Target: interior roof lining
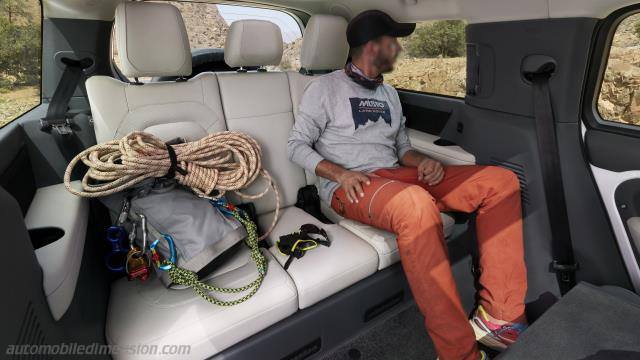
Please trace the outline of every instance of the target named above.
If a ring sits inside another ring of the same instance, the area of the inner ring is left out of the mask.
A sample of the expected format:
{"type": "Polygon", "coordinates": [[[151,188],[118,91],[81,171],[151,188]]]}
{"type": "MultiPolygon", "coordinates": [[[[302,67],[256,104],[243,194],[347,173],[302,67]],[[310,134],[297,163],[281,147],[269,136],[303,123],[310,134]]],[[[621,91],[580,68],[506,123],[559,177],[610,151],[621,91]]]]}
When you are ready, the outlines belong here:
{"type": "MultiPolygon", "coordinates": [[[[603,18],[615,10],[636,3],[634,0],[485,0],[374,0],[247,0],[228,1],[198,0],[202,2],[271,6],[293,9],[310,14],[317,13],[336,14],[349,18],[365,9],[380,9],[386,11],[399,21],[415,21],[435,19],[461,19],[471,23],[571,17],[588,17],[603,18]]],[[[71,18],[109,21],[113,19],[115,7],[124,0],[42,0],[45,18],[71,18]]]]}

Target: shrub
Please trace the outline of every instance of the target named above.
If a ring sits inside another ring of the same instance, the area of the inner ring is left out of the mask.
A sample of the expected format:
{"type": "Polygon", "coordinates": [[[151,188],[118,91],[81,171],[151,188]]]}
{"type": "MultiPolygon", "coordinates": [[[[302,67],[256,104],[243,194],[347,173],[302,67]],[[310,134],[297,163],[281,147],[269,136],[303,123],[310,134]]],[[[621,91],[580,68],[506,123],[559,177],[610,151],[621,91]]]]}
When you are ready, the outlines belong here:
{"type": "Polygon", "coordinates": [[[26,10],[23,4],[15,0],[0,0],[0,45],[0,70],[5,76],[9,76],[14,79],[13,85],[34,85],[39,83],[40,69],[40,25],[39,20],[26,10]]]}
{"type": "Polygon", "coordinates": [[[414,33],[404,41],[404,46],[408,55],[412,57],[424,58],[441,56],[444,57],[456,57],[463,56],[465,52],[465,22],[458,20],[445,20],[439,21],[420,23],[414,33]]]}
{"type": "Polygon", "coordinates": [[[636,36],[640,38],[640,21],[639,21],[634,24],[634,32],[636,36]]]}

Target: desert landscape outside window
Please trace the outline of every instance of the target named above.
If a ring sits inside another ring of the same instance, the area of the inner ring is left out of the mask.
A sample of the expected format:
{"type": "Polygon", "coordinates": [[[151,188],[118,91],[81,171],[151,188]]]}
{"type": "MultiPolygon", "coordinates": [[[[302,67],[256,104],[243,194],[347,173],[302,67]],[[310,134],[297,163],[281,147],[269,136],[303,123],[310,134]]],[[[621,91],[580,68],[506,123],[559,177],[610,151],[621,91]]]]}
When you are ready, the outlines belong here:
{"type": "Polygon", "coordinates": [[[622,20],[616,29],[613,39],[597,103],[597,109],[602,119],[609,121],[640,126],[640,14],[634,14],[622,20]]]}
{"type": "Polygon", "coordinates": [[[0,128],[40,104],[41,100],[40,90],[41,78],[41,8],[39,0],[0,0],[0,128]]]}
{"type": "Polygon", "coordinates": [[[410,37],[399,39],[404,49],[393,72],[385,76],[385,80],[396,88],[459,97],[464,97],[466,90],[466,51],[465,22],[458,20],[441,20],[437,21],[423,21],[418,23],[415,31],[410,37]]]}
{"type": "MultiPolygon", "coordinates": [[[[169,1],[159,1],[163,3],[169,3],[178,8],[182,15],[188,34],[191,49],[222,49],[224,45],[229,26],[233,21],[247,19],[267,20],[274,23],[280,27],[283,37],[283,57],[279,66],[270,66],[267,70],[298,70],[300,66],[300,50],[302,38],[302,32],[297,22],[292,16],[285,12],[277,10],[235,5],[221,5],[191,2],[169,1]]],[[[114,63],[118,66],[119,61],[113,35],[112,37],[112,51],[114,63]]],[[[145,82],[151,79],[138,79],[145,82]]]]}

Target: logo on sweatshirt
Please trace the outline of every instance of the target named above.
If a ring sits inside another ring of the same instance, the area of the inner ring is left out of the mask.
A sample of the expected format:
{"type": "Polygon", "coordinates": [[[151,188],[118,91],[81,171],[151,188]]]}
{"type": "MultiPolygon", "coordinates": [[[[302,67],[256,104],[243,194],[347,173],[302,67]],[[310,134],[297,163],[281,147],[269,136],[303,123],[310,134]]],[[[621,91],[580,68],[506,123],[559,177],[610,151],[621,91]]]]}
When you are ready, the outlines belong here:
{"type": "Polygon", "coordinates": [[[354,120],[355,130],[362,126],[366,126],[369,122],[376,123],[381,119],[390,126],[392,122],[390,110],[388,103],[386,101],[367,98],[357,98],[349,98],[351,105],[353,120],[354,120]]]}

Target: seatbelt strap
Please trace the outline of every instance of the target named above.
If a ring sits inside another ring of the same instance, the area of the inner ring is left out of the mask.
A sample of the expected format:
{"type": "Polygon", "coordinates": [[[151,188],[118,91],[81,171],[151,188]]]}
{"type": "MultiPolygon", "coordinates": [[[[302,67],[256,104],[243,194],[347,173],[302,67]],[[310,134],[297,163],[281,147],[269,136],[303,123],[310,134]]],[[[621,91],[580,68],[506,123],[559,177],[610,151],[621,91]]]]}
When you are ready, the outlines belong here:
{"type": "MultiPolygon", "coordinates": [[[[74,93],[77,86],[80,86],[83,92],[86,95],[84,84],[85,77],[84,70],[93,65],[93,61],[89,58],[85,58],[81,60],[76,60],[64,57],[60,61],[65,65],[65,69],[55,90],[48,107],[47,113],[45,118],[41,119],[41,130],[52,135],[56,144],[67,161],[69,161],[85,147],[80,140],[74,133],[71,120],[72,116],[69,112],[69,103],[74,93]]],[[[78,116],[82,114],[74,114],[78,116]]]]}
{"type": "Polygon", "coordinates": [[[550,78],[555,69],[555,62],[550,63],[543,63],[534,70],[529,72],[523,71],[526,78],[531,81],[533,88],[533,99],[537,138],[538,150],[544,186],[552,238],[553,260],[551,264],[551,269],[556,272],[560,290],[563,295],[571,289],[576,283],[575,274],[579,267],[574,256],[560,164],[556,130],[549,83],[550,78]]]}

